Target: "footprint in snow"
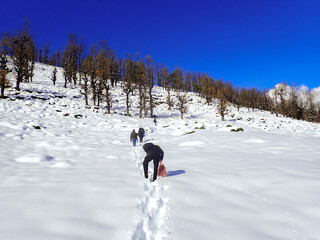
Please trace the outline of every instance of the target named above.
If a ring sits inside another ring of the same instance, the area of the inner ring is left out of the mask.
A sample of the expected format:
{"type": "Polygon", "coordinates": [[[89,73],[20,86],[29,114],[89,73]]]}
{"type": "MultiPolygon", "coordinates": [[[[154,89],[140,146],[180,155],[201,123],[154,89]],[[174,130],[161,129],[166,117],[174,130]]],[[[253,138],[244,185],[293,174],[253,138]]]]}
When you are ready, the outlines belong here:
{"type": "MultiPolygon", "coordinates": [[[[168,185],[163,185],[157,181],[153,182],[150,182],[149,179],[143,179],[142,185],[144,192],[144,197],[138,200],[138,208],[140,212],[139,219],[131,237],[132,240],[139,240],[137,239],[149,240],[162,239],[162,235],[163,236],[169,235],[166,231],[162,226],[165,221],[166,211],[167,213],[169,199],[160,195],[168,189],[168,185]]],[[[141,149],[137,147],[132,150],[132,157],[137,166],[140,170],[143,176],[142,164],[141,149]]]]}

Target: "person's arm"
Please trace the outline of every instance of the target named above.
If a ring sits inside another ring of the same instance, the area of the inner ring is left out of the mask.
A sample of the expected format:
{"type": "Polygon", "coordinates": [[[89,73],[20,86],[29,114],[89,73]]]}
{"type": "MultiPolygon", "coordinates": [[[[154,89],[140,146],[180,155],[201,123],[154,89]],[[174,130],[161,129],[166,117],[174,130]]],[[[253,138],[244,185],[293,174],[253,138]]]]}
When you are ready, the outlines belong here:
{"type": "Polygon", "coordinates": [[[159,146],[160,154],[160,161],[162,161],[164,157],[164,152],[163,151],[159,146]]]}

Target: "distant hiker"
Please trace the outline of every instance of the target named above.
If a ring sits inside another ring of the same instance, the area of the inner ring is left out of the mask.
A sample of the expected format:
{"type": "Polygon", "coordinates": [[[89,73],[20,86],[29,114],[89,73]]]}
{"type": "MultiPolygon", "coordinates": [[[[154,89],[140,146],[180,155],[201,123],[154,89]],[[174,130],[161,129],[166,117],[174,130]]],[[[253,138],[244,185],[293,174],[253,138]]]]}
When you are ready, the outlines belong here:
{"type": "Polygon", "coordinates": [[[164,154],[163,150],[158,146],[151,143],[147,143],[143,145],[143,148],[144,150],[147,154],[143,162],[143,165],[145,178],[148,178],[148,165],[151,160],[153,160],[154,168],[153,176],[153,180],[154,182],[157,178],[157,177],[159,162],[163,160],[164,154]]]}
{"type": "Polygon", "coordinates": [[[138,133],[140,140],[140,142],[143,142],[143,138],[145,133],[145,130],[141,127],[140,126],[138,133]]]}
{"type": "Polygon", "coordinates": [[[154,120],[153,121],[156,126],[157,123],[156,116],[154,114],[154,120]]]}
{"type": "Polygon", "coordinates": [[[133,131],[131,133],[130,137],[130,141],[132,141],[133,145],[134,148],[136,146],[137,136],[137,132],[136,134],[135,129],[133,129],[133,131]]]}

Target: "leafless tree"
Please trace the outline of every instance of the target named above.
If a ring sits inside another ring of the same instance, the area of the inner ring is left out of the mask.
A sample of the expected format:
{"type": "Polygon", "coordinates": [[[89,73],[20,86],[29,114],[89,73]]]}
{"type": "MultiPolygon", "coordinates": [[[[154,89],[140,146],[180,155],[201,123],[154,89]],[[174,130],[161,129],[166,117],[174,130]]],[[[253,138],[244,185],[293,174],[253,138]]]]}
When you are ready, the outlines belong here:
{"type": "Polygon", "coordinates": [[[304,118],[306,121],[315,122],[316,116],[316,106],[314,102],[314,96],[312,92],[310,91],[307,92],[307,97],[306,108],[304,114],[305,112],[305,116],[304,118]]]}
{"type": "Polygon", "coordinates": [[[161,74],[164,82],[164,86],[166,90],[167,94],[166,98],[166,102],[168,106],[168,110],[171,110],[173,105],[173,100],[171,98],[171,92],[170,94],[171,88],[171,78],[169,70],[167,67],[163,66],[163,68],[161,68],[161,74]]]}
{"type": "Polygon", "coordinates": [[[202,75],[204,76],[200,79],[201,85],[201,87],[200,96],[204,98],[205,99],[207,104],[209,105],[210,101],[211,103],[215,95],[215,91],[214,82],[213,78],[208,79],[210,78],[206,75],[202,75]]]}
{"type": "Polygon", "coordinates": [[[127,116],[130,116],[129,109],[131,104],[130,101],[130,93],[133,92],[134,87],[133,84],[133,70],[132,72],[133,65],[132,60],[133,59],[129,58],[124,61],[123,62],[123,67],[122,65],[123,70],[122,75],[123,75],[123,79],[121,87],[124,92],[126,96],[126,112],[127,116]]]}
{"type": "Polygon", "coordinates": [[[50,48],[50,44],[49,42],[45,44],[43,48],[44,54],[44,63],[47,64],[49,63],[49,58],[50,48]]]}
{"type": "Polygon", "coordinates": [[[1,92],[0,97],[3,98],[4,96],[4,89],[10,87],[10,83],[7,79],[6,77],[10,70],[9,71],[8,64],[8,60],[7,55],[9,54],[11,46],[11,43],[9,34],[4,33],[0,42],[0,84],[1,92]]]}
{"type": "Polygon", "coordinates": [[[177,101],[176,103],[179,110],[181,119],[183,119],[183,115],[188,112],[187,101],[188,103],[187,93],[179,91],[177,91],[176,94],[177,101]]]}
{"type": "Polygon", "coordinates": [[[13,61],[14,69],[16,73],[17,77],[16,84],[16,90],[20,90],[20,83],[24,80],[29,78],[29,70],[28,63],[30,59],[30,56],[28,50],[28,44],[33,41],[29,33],[25,31],[20,31],[17,35],[12,38],[12,54],[11,54],[13,61]]]}
{"type": "Polygon", "coordinates": [[[51,79],[54,85],[56,84],[57,76],[57,68],[55,67],[52,73],[52,75],[51,79]]]}
{"type": "Polygon", "coordinates": [[[193,91],[195,94],[197,93],[201,94],[199,92],[200,87],[199,89],[199,80],[198,76],[201,75],[197,73],[193,73],[192,78],[192,85],[193,91]]]}
{"type": "Polygon", "coordinates": [[[183,80],[183,75],[182,70],[177,67],[176,67],[171,74],[171,80],[172,88],[175,90],[185,90],[185,84],[183,80]]]}
{"type": "Polygon", "coordinates": [[[192,80],[193,74],[189,71],[185,71],[184,75],[183,73],[185,79],[186,89],[187,92],[191,92],[192,90],[192,80]]]}
{"type": "Polygon", "coordinates": [[[224,121],[225,119],[225,114],[227,113],[228,107],[227,95],[227,91],[225,87],[221,87],[223,88],[219,89],[217,96],[219,100],[218,102],[217,109],[219,113],[221,116],[221,120],[224,121]]]}
{"type": "Polygon", "coordinates": [[[77,35],[75,34],[70,34],[68,38],[68,42],[62,55],[62,66],[64,70],[65,82],[65,87],[67,86],[67,82],[72,82],[72,80],[75,86],[77,83],[78,64],[79,50],[79,46],[77,42],[77,35]]]}
{"type": "Polygon", "coordinates": [[[146,73],[147,79],[146,79],[148,90],[149,105],[150,115],[151,119],[153,117],[153,113],[154,103],[152,94],[152,90],[154,86],[155,76],[155,70],[153,66],[153,60],[150,55],[148,55],[145,57],[146,63],[146,73]]]}

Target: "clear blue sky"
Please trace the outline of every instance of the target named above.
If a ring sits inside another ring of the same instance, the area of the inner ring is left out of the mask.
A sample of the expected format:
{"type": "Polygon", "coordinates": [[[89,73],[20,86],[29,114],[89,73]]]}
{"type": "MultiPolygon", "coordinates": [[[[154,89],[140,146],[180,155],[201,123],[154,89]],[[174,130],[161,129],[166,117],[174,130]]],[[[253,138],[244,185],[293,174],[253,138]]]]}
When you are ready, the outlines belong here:
{"type": "Polygon", "coordinates": [[[320,86],[320,0],[191,0],[176,1],[172,0],[150,0],[146,1],[138,0],[79,0],[75,1],[67,0],[23,0],[1,1],[0,26],[0,32],[7,31],[17,31],[23,24],[24,18],[28,17],[32,24],[32,32],[39,45],[43,46],[46,42],[51,42],[51,49],[64,48],[69,33],[73,33],[83,36],[88,46],[100,40],[106,40],[121,58],[130,52],[133,57],[138,50],[142,57],[149,53],[157,62],[166,64],[172,70],[177,66],[185,70],[206,72],[216,79],[221,79],[232,82],[236,86],[265,88],[271,88],[279,82],[296,83],[298,86],[304,84],[311,88],[320,86]]]}

